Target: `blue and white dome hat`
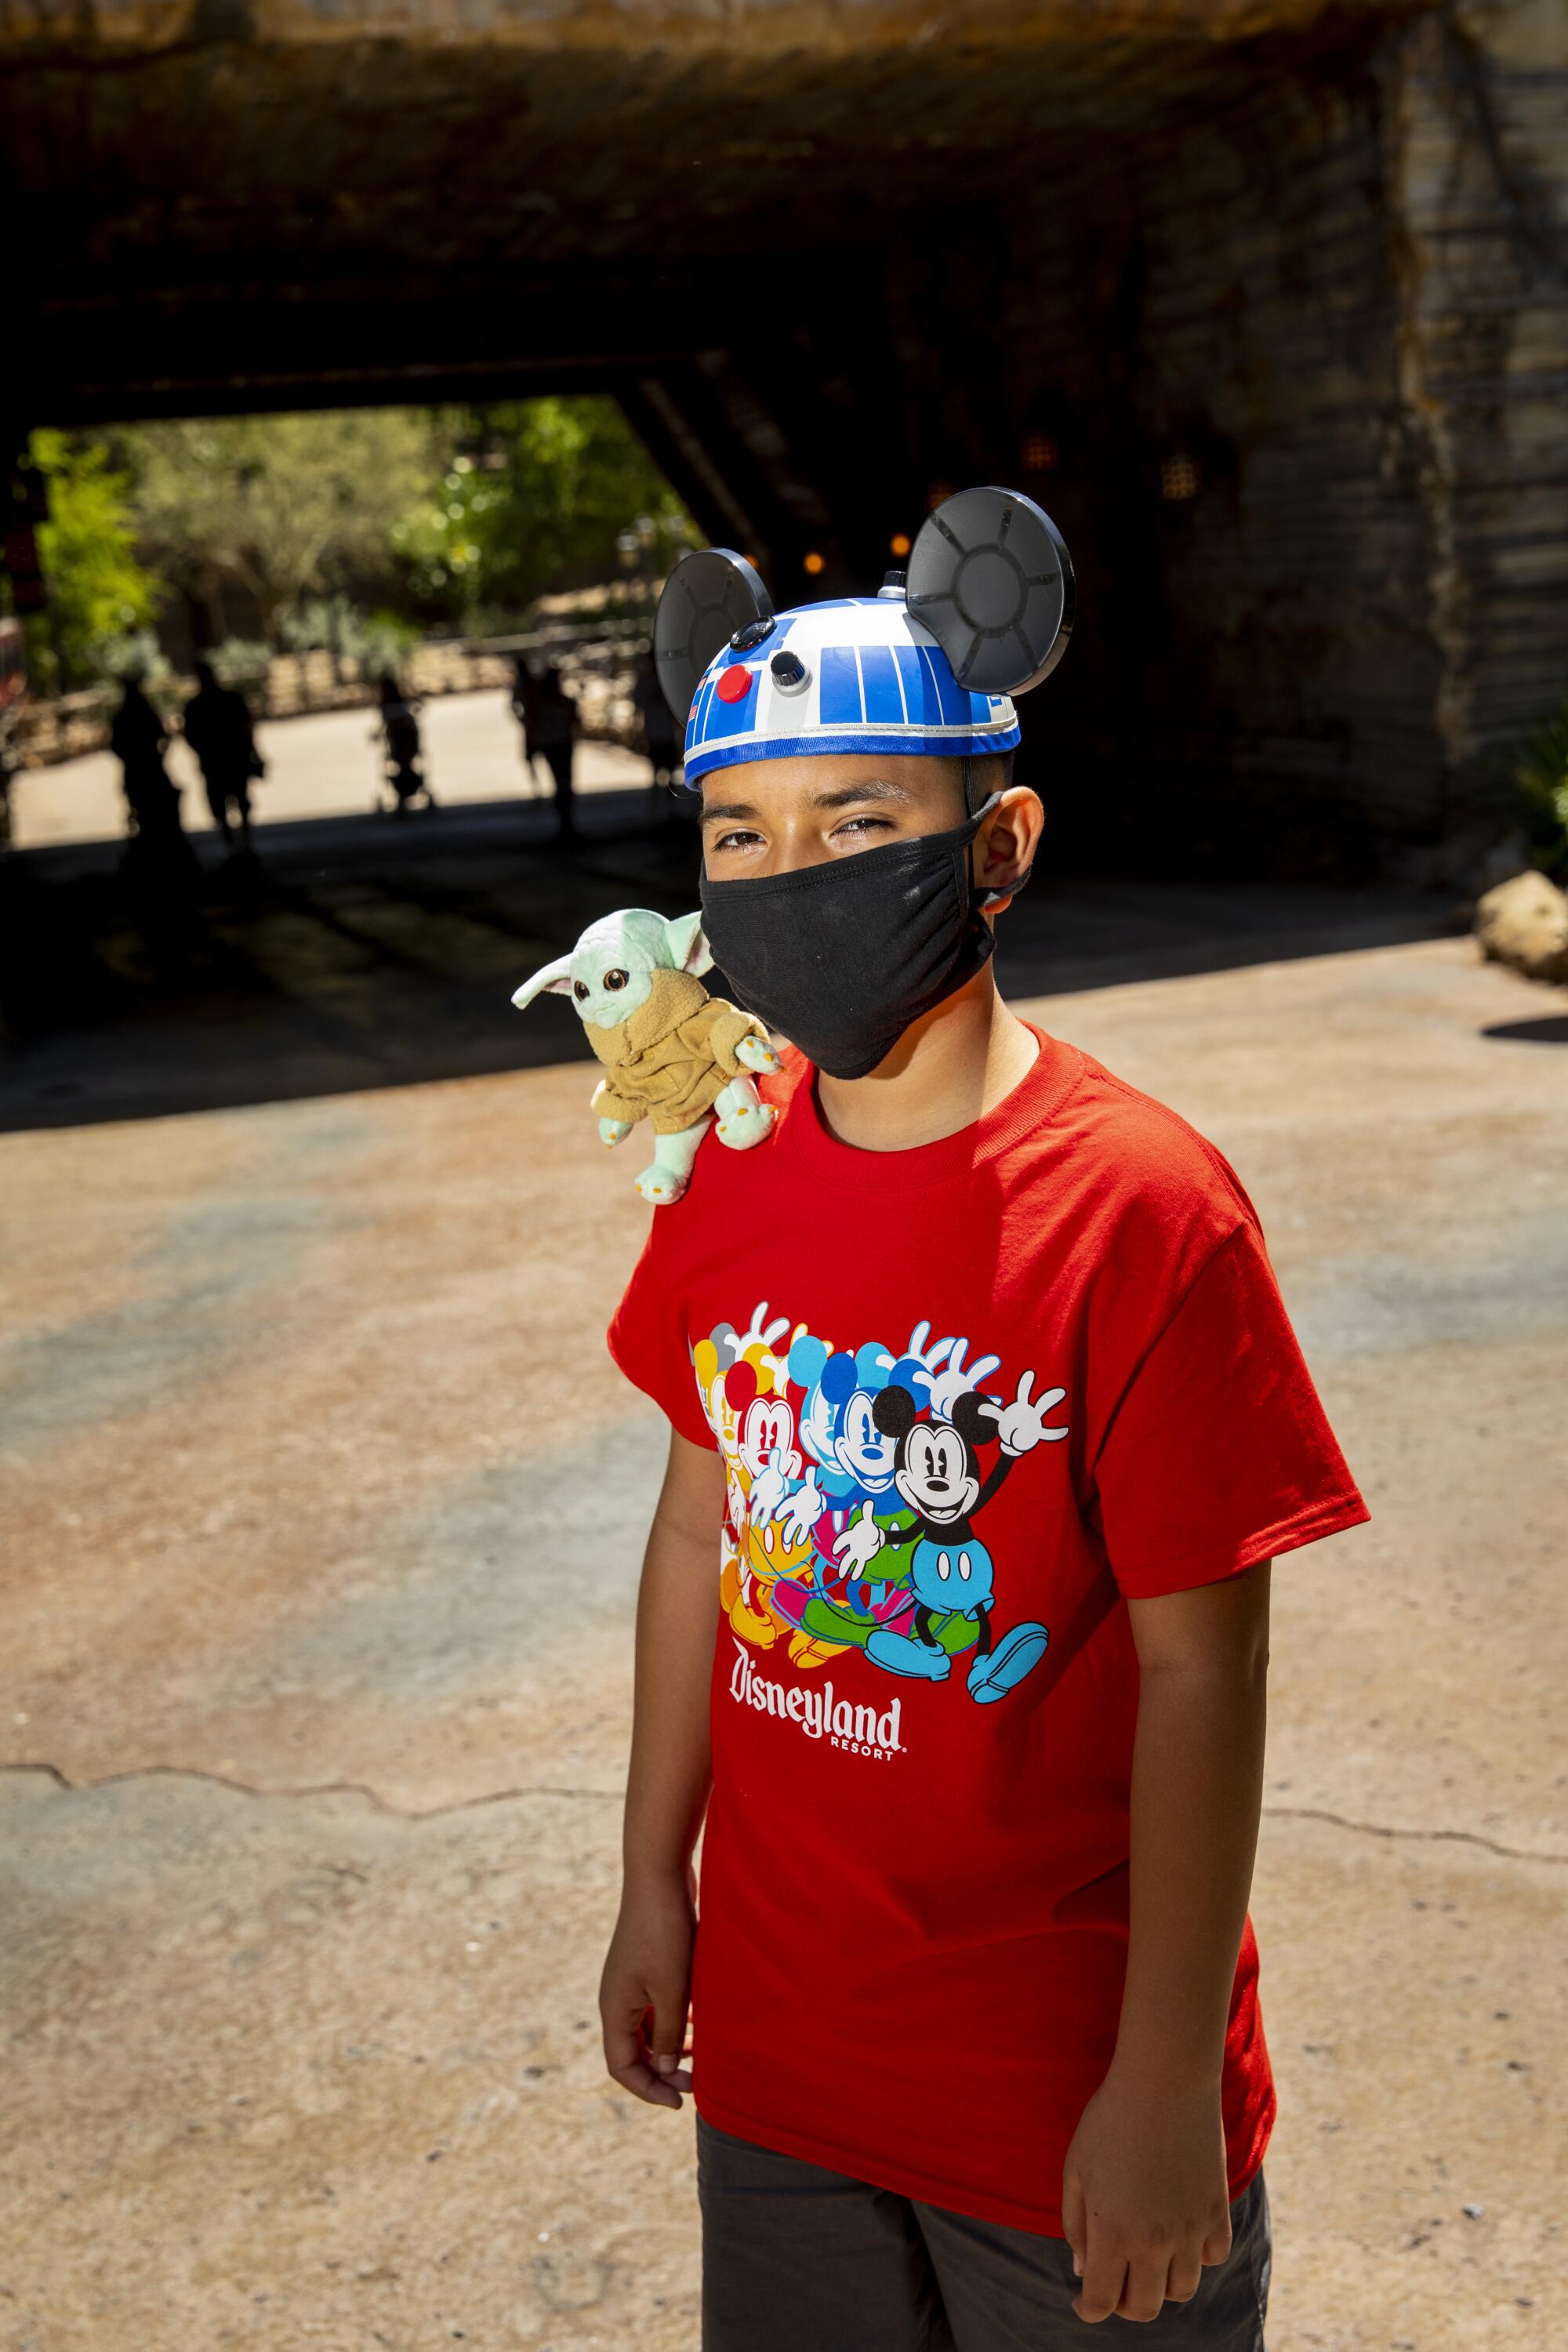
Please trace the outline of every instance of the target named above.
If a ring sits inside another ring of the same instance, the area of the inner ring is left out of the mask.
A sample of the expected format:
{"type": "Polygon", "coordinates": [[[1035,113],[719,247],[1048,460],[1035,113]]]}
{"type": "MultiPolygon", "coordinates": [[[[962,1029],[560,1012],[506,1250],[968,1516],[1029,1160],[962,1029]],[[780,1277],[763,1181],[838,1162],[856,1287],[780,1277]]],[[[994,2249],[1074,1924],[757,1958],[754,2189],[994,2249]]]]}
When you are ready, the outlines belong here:
{"type": "Polygon", "coordinates": [[[1021,740],[1011,696],[1035,686],[1056,666],[1066,647],[1073,614],[1073,576],[1066,547],[1045,512],[1020,493],[985,487],[956,494],[928,516],[910,553],[906,585],[894,576],[875,598],[831,599],[775,614],[763,581],[745,558],[718,548],[685,557],[666,583],[655,624],[655,657],[667,700],[685,724],[685,772],[689,784],[722,767],[756,760],[848,751],[970,757],[1009,751],[1021,740]]]}

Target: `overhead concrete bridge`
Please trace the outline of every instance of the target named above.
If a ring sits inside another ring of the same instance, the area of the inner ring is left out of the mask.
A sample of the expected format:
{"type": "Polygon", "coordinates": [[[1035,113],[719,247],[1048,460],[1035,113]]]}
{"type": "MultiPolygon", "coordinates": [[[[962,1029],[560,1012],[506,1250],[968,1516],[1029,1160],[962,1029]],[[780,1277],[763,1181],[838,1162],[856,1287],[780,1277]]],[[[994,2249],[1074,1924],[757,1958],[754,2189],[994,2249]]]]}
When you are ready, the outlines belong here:
{"type": "Polygon", "coordinates": [[[1440,838],[1495,807],[1505,750],[1568,687],[1568,58],[1560,0],[1420,6],[1281,0],[0,0],[11,347],[6,427],[312,404],[473,399],[564,388],[614,392],[710,532],[758,556],[781,599],[800,592],[809,552],[821,585],[868,585],[940,488],[991,478],[1030,488],[1056,515],[1079,561],[1083,623],[1070,657],[1028,713],[1029,751],[1058,817],[1171,843],[1231,835],[1297,857],[1440,838]]]}

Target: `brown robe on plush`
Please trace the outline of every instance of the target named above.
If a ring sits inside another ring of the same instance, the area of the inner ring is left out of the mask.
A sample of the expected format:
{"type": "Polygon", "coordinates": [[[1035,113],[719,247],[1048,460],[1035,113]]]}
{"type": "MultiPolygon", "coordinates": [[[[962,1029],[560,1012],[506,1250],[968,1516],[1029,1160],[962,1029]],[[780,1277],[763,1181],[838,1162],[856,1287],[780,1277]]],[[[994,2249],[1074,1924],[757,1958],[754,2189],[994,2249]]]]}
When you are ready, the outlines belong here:
{"type": "Polygon", "coordinates": [[[682,971],[658,970],[652,974],[649,997],[621,1024],[605,1027],[585,1020],[582,1025],[595,1055],[612,1075],[595,1088],[591,1106],[597,1117],[634,1124],[647,1115],[657,1134],[680,1133],[710,1113],[721,1088],[744,1071],[735,1048],[748,1035],[766,1041],[766,1030],[759,1021],[722,999],[710,997],[698,978],[682,971]]]}

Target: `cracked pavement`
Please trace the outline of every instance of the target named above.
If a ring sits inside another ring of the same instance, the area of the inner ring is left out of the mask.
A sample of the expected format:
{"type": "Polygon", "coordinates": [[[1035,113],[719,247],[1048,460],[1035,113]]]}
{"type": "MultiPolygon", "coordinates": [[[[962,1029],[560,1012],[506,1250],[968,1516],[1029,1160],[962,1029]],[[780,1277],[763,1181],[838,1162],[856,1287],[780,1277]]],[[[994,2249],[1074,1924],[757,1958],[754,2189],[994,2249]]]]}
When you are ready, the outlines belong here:
{"type": "MultiPolygon", "coordinates": [[[[560,2352],[692,2352],[698,2339],[690,2120],[636,2107],[602,2076],[593,1992],[615,1895],[637,1558],[662,1452],[658,1419],[619,1382],[600,1338],[647,1218],[622,1164],[594,1146],[582,1065],[567,1065],[0,1137],[6,1312],[0,1438],[7,1504],[0,1602],[0,1892],[7,2095],[1,2122],[0,2352],[476,2346],[560,2352]]],[[[1567,1051],[1548,1044],[1556,1001],[1479,961],[1465,940],[1411,938],[1211,970],[1173,934],[1171,976],[1100,986],[1080,970],[1027,1009],[1184,1113],[1229,1153],[1260,1209],[1287,1297],[1374,1520],[1277,1569],[1270,1766],[1255,1909],[1282,2110],[1268,2167],[1278,2238],[1270,2350],[1536,2347],[1563,2285],[1561,2150],[1549,2100],[1562,2050],[1566,1768],[1561,1734],[1567,1051]]]]}

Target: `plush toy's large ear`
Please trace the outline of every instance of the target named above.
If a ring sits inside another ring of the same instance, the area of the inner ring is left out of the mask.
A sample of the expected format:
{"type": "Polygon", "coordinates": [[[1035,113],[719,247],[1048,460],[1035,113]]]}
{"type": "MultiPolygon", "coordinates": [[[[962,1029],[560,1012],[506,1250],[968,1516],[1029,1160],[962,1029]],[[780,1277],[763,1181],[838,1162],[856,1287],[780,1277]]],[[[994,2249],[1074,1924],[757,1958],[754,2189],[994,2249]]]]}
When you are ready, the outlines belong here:
{"type": "Polygon", "coordinates": [[[657,672],[668,707],[684,728],[700,678],[723,645],[744,629],[773,618],[773,603],[759,574],[746,558],[727,549],[712,548],[688,554],[670,574],[662,592],[655,620],[654,646],[657,672]]]}
{"type": "Polygon", "coordinates": [[[563,956],[540,970],[514,992],[510,1002],[519,1009],[523,1009],[542,992],[571,994],[571,957],[563,956]]]}
{"type": "Polygon", "coordinates": [[[1047,515],[1025,494],[995,487],[979,487],[955,494],[933,509],[921,528],[908,562],[907,607],[941,644],[961,688],[978,693],[1016,695],[1036,686],[1054,668],[1066,648],[1074,616],[1074,580],[1068,551],[1047,515]]]}
{"type": "Polygon", "coordinates": [[[712,968],[713,958],[703,932],[701,911],[697,911],[686,917],[668,919],[665,927],[670,962],[676,970],[699,975],[712,968]]]}

